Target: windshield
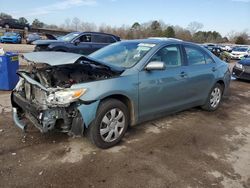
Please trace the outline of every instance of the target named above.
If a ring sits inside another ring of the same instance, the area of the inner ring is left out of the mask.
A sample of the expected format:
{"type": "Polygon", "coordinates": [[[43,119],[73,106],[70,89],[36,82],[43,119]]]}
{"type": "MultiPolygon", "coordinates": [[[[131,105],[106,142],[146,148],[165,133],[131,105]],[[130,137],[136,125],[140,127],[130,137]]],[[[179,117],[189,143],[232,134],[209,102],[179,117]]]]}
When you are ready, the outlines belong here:
{"type": "Polygon", "coordinates": [[[233,49],[233,51],[242,52],[246,52],[247,50],[247,48],[238,47],[238,48],[233,49]]]}
{"type": "Polygon", "coordinates": [[[111,65],[118,66],[125,68],[128,68],[133,66],[139,62],[155,45],[156,44],[150,43],[144,43],[127,41],[125,42],[120,42],[112,44],[93,53],[88,56],[92,58],[111,65]]]}
{"type": "Polygon", "coordinates": [[[17,36],[17,33],[8,32],[4,34],[6,35],[4,36],[17,36]]]}
{"type": "Polygon", "coordinates": [[[58,40],[62,40],[68,42],[70,41],[79,35],[81,33],[70,33],[66,35],[59,38],[61,39],[58,40]]]}

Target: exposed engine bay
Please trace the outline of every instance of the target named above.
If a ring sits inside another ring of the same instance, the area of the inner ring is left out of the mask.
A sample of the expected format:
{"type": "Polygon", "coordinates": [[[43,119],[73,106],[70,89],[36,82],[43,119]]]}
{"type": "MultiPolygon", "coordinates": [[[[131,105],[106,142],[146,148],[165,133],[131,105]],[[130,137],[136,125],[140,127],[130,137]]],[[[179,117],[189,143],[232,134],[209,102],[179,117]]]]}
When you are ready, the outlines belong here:
{"type": "Polygon", "coordinates": [[[55,129],[65,132],[71,132],[75,134],[81,133],[83,130],[83,120],[78,110],[79,105],[89,105],[96,102],[94,101],[89,102],[80,100],[80,97],[86,93],[87,89],[82,86],[71,88],[72,85],[112,78],[119,76],[122,72],[122,70],[116,70],[106,65],[76,54],[53,52],[35,52],[27,55],[31,60],[27,59],[28,65],[18,71],[20,79],[16,87],[12,93],[11,98],[13,109],[13,115],[15,124],[24,130],[27,127],[20,121],[24,118],[29,120],[42,132],[46,132],[55,129]]]}
{"type": "Polygon", "coordinates": [[[87,82],[105,79],[107,79],[118,75],[120,73],[112,71],[105,67],[100,66],[93,64],[86,63],[86,61],[80,61],[79,59],[79,62],[74,64],[67,65],[49,66],[51,65],[41,64],[32,64],[25,70],[21,70],[22,72],[26,72],[31,78],[37,81],[47,88],[50,87],[56,88],[57,87],[64,88],[68,88],[70,87],[74,84],[87,82]]]}

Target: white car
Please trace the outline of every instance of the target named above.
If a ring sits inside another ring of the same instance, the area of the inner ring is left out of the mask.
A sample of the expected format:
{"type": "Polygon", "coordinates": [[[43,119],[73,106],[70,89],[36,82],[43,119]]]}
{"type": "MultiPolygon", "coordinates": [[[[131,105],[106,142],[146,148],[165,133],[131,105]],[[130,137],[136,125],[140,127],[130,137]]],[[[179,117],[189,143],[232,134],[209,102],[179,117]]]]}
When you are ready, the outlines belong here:
{"type": "Polygon", "coordinates": [[[245,57],[245,56],[249,56],[250,54],[250,47],[236,47],[232,49],[231,56],[232,59],[241,59],[245,57]]]}

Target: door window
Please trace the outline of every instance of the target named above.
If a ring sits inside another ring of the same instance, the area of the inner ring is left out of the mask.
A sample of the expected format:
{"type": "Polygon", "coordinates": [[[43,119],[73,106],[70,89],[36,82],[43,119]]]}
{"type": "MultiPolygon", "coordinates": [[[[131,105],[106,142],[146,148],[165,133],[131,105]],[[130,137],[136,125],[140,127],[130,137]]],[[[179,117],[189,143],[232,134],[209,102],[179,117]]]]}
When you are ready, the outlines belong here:
{"type": "Polygon", "coordinates": [[[83,35],[79,37],[79,41],[82,42],[91,42],[91,35],[83,35]]]}
{"type": "Polygon", "coordinates": [[[115,41],[113,37],[104,35],[93,35],[92,40],[92,42],[101,43],[114,43],[115,41]]]}
{"type": "Polygon", "coordinates": [[[186,46],[184,47],[186,52],[188,64],[191,65],[196,65],[207,64],[214,63],[213,59],[210,56],[198,49],[190,46],[186,46]]]}
{"type": "Polygon", "coordinates": [[[176,67],[182,66],[181,55],[179,47],[175,46],[168,46],[161,49],[151,58],[150,62],[155,61],[159,61],[164,62],[167,68],[176,67]]]}

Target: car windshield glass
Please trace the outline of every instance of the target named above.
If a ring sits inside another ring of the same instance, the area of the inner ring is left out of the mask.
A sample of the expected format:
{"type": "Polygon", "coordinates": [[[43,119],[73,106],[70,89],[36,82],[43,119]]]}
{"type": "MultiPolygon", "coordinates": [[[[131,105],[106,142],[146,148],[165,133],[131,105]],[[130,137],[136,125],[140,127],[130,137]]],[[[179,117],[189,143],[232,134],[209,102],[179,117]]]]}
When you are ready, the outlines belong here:
{"type": "Polygon", "coordinates": [[[119,42],[110,45],[95,52],[89,55],[89,57],[111,65],[118,66],[125,68],[128,68],[133,66],[139,62],[155,45],[156,44],[150,43],[130,42],[119,42]]]}
{"type": "Polygon", "coordinates": [[[70,33],[64,36],[60,37],[60,41],[61,40],[68,42],[70,41],[79,35],[81,33],[70,33]]]}
{"type": "Polygon", "coordinates": [[[10,33],[5,33],[5,36],[16,36],[18,34],[14,33],[8,32],[10,33]]]}
{"type": "Polygon", "coordinates": [[[236,48],[232,51],[245,52],[247,51],[247,48],[236,48]]]}

